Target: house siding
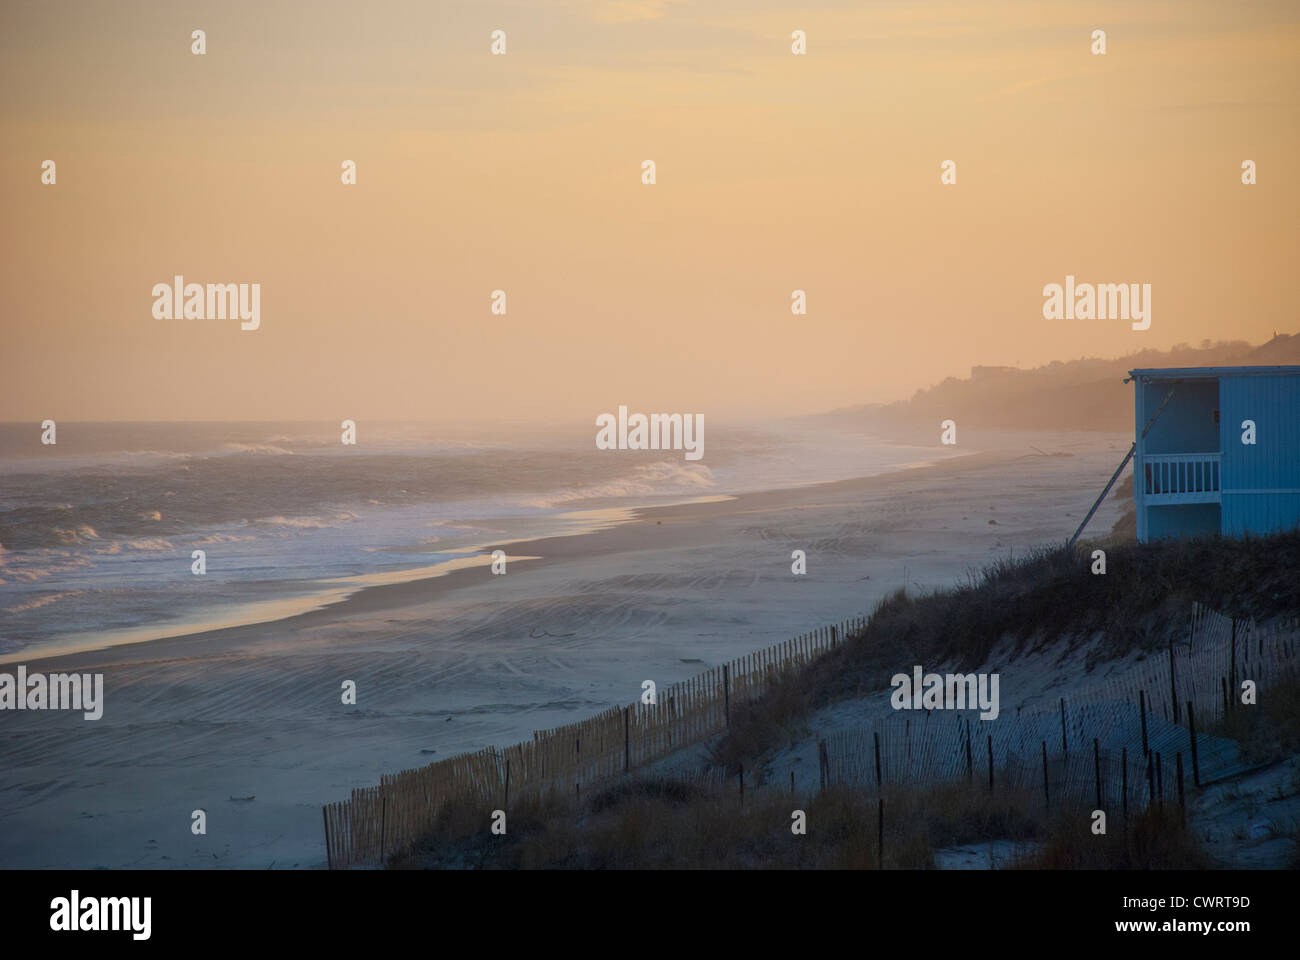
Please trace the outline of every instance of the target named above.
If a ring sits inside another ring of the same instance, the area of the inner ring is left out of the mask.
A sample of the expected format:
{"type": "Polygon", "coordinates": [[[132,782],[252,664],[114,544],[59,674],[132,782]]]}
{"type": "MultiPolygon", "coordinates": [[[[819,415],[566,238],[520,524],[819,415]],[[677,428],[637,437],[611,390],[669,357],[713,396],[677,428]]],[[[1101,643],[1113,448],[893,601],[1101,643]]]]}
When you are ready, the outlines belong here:
{"type": "Polygon", "coordinates": [[[1166,379],[1157,371],[1143,371],[1135,383],[1135,423],[1139,434],[1172,386],[1176,391],[1144,441],[1140,439],[1135,464],[1135,500],[1138,512],[1138,535],[1141,540],[1222,533],[1226,535],[1264,534],[1300,528],[1300,368],[1273,368],[1267,373],[1208,368],[1189,377],[1186,371],[1170,371],[1166,379]],[[1144,503],[1140,488],[1143,455],[1221,452],[1221,500],[1219,504],[1162,505],[1144,503]],[[1241,423],[1246,420],[1255,421],[1256,443],[1243,445],[1241,423]],[[1220,421],[1213,424],[1216,410],[1220,421]]]}

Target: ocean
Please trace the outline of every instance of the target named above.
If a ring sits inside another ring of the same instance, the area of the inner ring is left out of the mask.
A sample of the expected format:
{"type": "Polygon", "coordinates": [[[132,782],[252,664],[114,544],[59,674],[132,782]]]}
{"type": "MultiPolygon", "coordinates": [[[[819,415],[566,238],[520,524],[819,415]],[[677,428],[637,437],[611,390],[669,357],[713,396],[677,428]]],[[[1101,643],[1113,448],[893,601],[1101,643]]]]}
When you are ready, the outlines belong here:
{"type": "Polygon", "coordinates": [[[810,421],[708,424],[704,459],[688,462],[679,451],[597,450],[594,425],[562,428],[517,424],[475,428],[427,424],[361,421],[355,446],[342,445],[338,423],[263,422],[58,423],[57,445],[41,445],[38,423],[0,423],[0,662],[281,618],[334,602],[369,584],[430,576],[466,563],[489,561],[485,547],[541,537],[581,533],[629,518],[640,507],[878,474],[951,455],[949,448],[893,445],[839,426],[810,421]],[[196,550],[205,551],[206,574],[191,572],[196,550]]]}

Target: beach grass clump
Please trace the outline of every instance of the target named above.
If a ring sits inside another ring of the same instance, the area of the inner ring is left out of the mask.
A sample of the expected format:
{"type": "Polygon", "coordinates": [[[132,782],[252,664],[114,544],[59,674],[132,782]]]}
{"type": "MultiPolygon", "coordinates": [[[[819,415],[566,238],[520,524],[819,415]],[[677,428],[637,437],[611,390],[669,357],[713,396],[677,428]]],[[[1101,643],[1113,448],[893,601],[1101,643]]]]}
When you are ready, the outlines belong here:
{"type": "Polygon", "coordinates": [[[1291,678],[1268,689],[1255,704],[1248,706],[1240,705],[1226,714],[1211,732],[1237,741],[1243,762],[1254,765],[1270,763],[1300,754],[1300,679],[1291,678]]]}
{"type": "Polygon", "coordinates": [[[710,761],[727,774],[735,773],[743,763],[800,739],[808,731],[803,721],[813,709],[815,689],[803,672],[787,667],[774,677],[767,693],[756,701],[738,700],[731,712],[731,724],[727,735],[714,742],[709,749],[710,761]]]}
{"type": "Polygon", "coordinates": [[[880,799],[873,790],[840,784],[802,798],[776,787],[747,790],[743,797],[732,781],[639,778],[616,784],[587,798],[522,798],[511,806],[505,836],[492,835],[483,816],[474,832],[454,837],[438,832],[390,865],[398,868],[631,869],[660,868],[757,868],[926,869],[936,866],[936,852],[944,847],[988,841],[1034,842],[1047,834],[1049,824],[1040,798],[1033,791],[990,790],[964,782],[929,786],[897,786],[884,790],[884,848],[880,844],[880,799]],[[795,834],[796,811],[801,811],[806,833],[795,834]]]}
{"type": "Polygon", "coordinates": [[[1204,870],[1214,865],[1195,835],[1184,826],[1180,809],[1174,804],[1152,806],[1125,819],[1112,819],[1105,835],[1093,834],[1091,818],[1083,816],[1061,816],[1053,821],[1044,838],[1013,861],[1012,867],[1023,869],[1164,870],[1204,870]]]}
{"type": "Polygon", "coordinates": [[[958,781],[938,784],[909,798],[917,807],[918,818],[931,845],[937,848],[998,840],[1035,841],[1043,834],[1045,818],[1042,798],[1037,791],[999,789],[992,791],[958,781]]]}
{"type": "Polygon", "coordinates": [[[1264,537],[1211,537],[1114,545],[1106,550],[1106,575],[1092,573],[1092,547],[1043,546],[1017,557],[998,558],[979,572],[972,584],[915,597],[905,596],[881,607],[865,635],[909,633],[931,654],[950,654],[969,667],[983,662],[999,642],[1009,639],[1023,645],[1068,639],[1077,642],[1102,634],[1108,654],[1123,655],[1134,649],[1157,649],[1173,634],[1182,639],[1192,602],[1201,602],[1228,616],[1264,618],[1300,609],[1300,535],[1300,531],[1264,537]]]}

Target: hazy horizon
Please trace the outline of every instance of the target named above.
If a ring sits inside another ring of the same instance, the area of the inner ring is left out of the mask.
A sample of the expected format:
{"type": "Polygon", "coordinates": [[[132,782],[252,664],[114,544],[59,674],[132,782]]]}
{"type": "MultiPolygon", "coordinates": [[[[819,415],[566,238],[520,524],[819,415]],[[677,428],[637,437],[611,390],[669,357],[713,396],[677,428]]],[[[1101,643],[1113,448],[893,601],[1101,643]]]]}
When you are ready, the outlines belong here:
{"type": "Polygon", "coordinates": [[[585,422],[620,405],[720,417],[791,416],[901,398],[979,364],[1023,366],[1221,339],[1261,342],[1296,325],[1284,277],[1299,254],[1300,189],[1289,172],[1300,126],[1295,83],[1300,14],[1288,3],[1033,4],[829,3],[798,11],[767,2],[587,2],[316,5],[308,16],[286,3],[7,4],[0,13],[3,203],[9,215],[0,285],[6,344],[0,364],[0,408],[6,421],[257,421],[585,422]],[[1138,332],[1123,320],[1043,320],[1043,286],[1070,275],[1082,282],[1152,284],[1152,327],[1138,332]],[[241,331],[237,320],[155,320],[151,289],[179,274],[194,283],[260,283],[261,329],[241,331]],[[507,31],[507,55],[490,55],[491,31],[507,31]],[[790,314],[794,289],[807,291],[808,316],[790,314]],[[1092,30],[1107,31],[1107,55],[1090,54],[1092,30]],[[807,56],[791,55],[793,30],[807,31],[807,56]],[[490,314],[495,289],[507,291],[508,314],[490,314]],[[191,54],[191,30],[206,30],[206,54],[191,54]],[[942,161],[957,163],[956,185],[940,184],[942,161]],[[342,161],[356,161],[357,184],[340,183],[342,161]],[[1245,159],[1258,164],[1258,184],[1240,183],[1245,159]],[[40,183],[44,160],[57,161],[57,184],[40,183]],[[657,162],[657,183],[640,183],[644,159],[657,162]]]}

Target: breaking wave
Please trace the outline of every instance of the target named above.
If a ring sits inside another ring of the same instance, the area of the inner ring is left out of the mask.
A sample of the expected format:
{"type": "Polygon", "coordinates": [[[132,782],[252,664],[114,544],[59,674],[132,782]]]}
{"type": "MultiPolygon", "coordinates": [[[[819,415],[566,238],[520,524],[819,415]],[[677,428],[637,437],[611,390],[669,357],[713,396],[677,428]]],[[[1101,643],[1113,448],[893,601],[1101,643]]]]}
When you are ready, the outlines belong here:
{"type": "Polygon", "coordinates": [[[266,528],[317,529],[332,528],[340,523],[351,522],[360,519],[356,513],[346,512],[335,513],[332,517],[314,516],[303,516],[287,517],[279,515],[257,519],[250,522],[251,526],[266,528]]]}
{"type": "Polygon", "coordinates": [[[634,467],[631,472],[619,478],[574,488],[563,489],[523,500],[528,505],[544,509],[581,500],[692,494],[716,488],[716,480],[710,468],[701,464],[686,464],[670,461],[656,461],[634,467]]]}

